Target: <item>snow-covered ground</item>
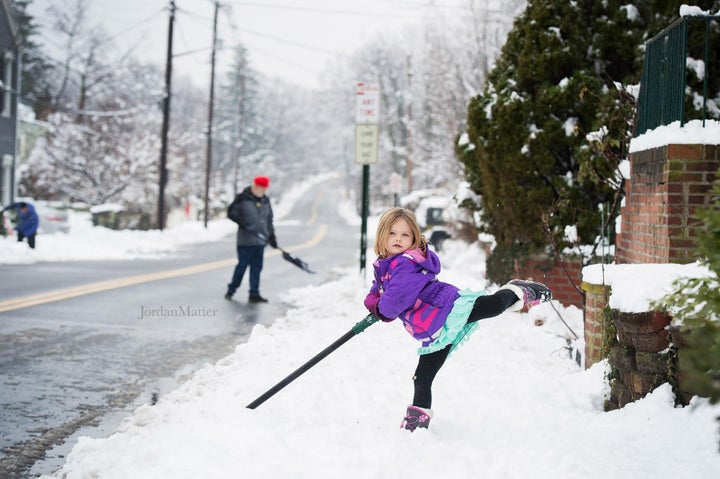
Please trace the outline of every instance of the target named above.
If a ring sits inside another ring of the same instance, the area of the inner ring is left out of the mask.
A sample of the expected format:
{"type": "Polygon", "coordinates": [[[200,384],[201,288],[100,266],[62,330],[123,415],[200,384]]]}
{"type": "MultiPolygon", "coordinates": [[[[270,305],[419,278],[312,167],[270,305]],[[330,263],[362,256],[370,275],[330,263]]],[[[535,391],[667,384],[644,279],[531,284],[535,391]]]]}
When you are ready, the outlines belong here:
{"type": "MultiPolygon", "coordinates": [[[[4,238],[0,236],[0,264],[28,264],[45,261],[94,260],[124,260],[142,258],[154,258],[171,255],[182,245],[214,241],[235,233],[237,225],[226,219],[208,222],[207,229],[201,221],[189,221],[165,230],[135,231],[126,230],[116,231],[91,225],[90,213],[69,210],[68,215],[70,226],[70,233],[37,234],[36,249],[30,249],[26,242],[18,243],[14,234],[4,238]]],[[[298,198],[313,186],[333,176],[333,174],[316,176],[288,190],[273,206],[276,221],[282,221],[298,198]]],[[[274,200],[273,191],[269,190],[268,195],[274,200]]]]}
{"type": "MultiPolygon", "coordinates": [[[[338,279],[327,284],[290,290],[283,299],[294,306],[271,327],[255,326],[248,343],[239,345],[233,354],[198,371],[192,379],[151,406],[140,406],[110,437],[100,439],[80,438],[61,469],[53,476],[67,479],[218,478],[409,478],[441,475],[450,478],[591,478],[715,479],[720,475],[719,430],[720,405],[711,406],[705,399],[695,398],[689,407],[675,408],[670,387],[665,384],[643,399],[612,412],[603,412],[603,402],[609,393],[604,362],[585,371],[572,360],[566,348],[570,328],[582,336],[582,311],[556,303],[540,305],[527,313],[509,313],[482,321],[476,334],[450,358],[435,380],[432,427],[412,433],[398,428],[406,406],[411,399],[416,343],[397,323],[374,324],[253,411],[244,407],[346,332],[367,314],[361,303],[370,281],[350,269],[337,271],[338,279]]],[[[36,252],[10,238],[0,240],[0,263],[162,255],[171,253],[182,242],[210,241],[235,231],[229,220],[213,222],[207,230],[195,222],[162,232],[115,232],[87,226],[87,217],[67,235],[40,236],[36,252]]],[[[614,284],[612,301],[632,309],[640,307],[667,288],[669,278],[689,271],[662,265],[663,271],[635,268],[643,288],[634,288],[629,270],[591,268],[583,274],[586,281],[605,276],[614,284]]],[[[465,288],[492,290],[498,286],[486,284],[483,252],[474,246],[447,240],[440,255],[445,269],[439,278],[465,288]]],[[[634,151],[668,139],[666,130],[662,141],[648,137],[635,145],[634,151]]],[[[352,222],[350,206],[340,204],[340,211],[352,222]]],[[[706,138],[718,125],[713,122],[702,133],[706,138]]],[[[289,204],[301,188],[283,198],[289,204]]]]}
{"type": "MultiPolygon", "coordinates": [[[[397,323],[377,323],[358,335],[256,409],[244,407],[342,335],[367,314],[361,303],[368,285],[355,271],[347,270],[335,282],[290,291],[283,299],[295,305],[270,328],[256,326],[247,344],[239,345],[233,354],[197,372],[192,379],[153,406],[141,406],[110,436],[103,439],[80,438],[57,477],[68,478],[254,478],[415,478],[439,474],[451,478],[679,478],[716,479],[720,470],[717,421],[720,408],[696,398],[690,407],[674,408],[670,386],[664,385],[644,399],[613,412],[602,412],[603,402],[608,393],[605,363],[584,370],[568,357],[566,345],[567,330],[550,304],[541,305],[526,313],[508,313],[483,321],[477,333],[450,358],[435,381],[432,428],[411,433],[398,427],[411,396],[416,344],[397,323]]],[[[441,255],[446,264],[442,279],[472,288],[485,288],[483,252],[473,246],[449,241],[441,255]]],[[[575,308],[553,304],[573,329],[582,331],[581,312],[575,308]]]]}
{"type": "MultiPolygon", "coordinates": [[[[582,336],[582,311],[548,303],[525,313],[508,313],[483,321],[477,333],[450,358],[435,381],[432,428],[411,433],[398,427],[411,396],[416,344],[398,324],[375,323],[254,410],[244,407],[346,332],[367,314],[361,303],[370,282],[352,269],[338,270],[338,280],[323,285],[294,289],[281,298],[294,306],[270,328],[256,326],[247,344],[240,344],[233,354],[198,371],[192,379],[151,406],[140,406],[110,437],[98,439],[81,438],[55,476],[68,479],[215,478],[413,478],[435,475],[452,478],[679,478],[715,479],[720,471],[718,423],[720,408],[696,398],[690,407],[675,408],[670,388],[666,384],[642,400],[612,412],[603,412],[603,401],[609,393],[604,362],[584,371],[569,357],[566,339],[570,334],[558,315],[582,336]]],[[[207,230],[195,222],[162,232],[116,232],[87,226],[87,217],[66,234],[41,237],[29,261],[79,258],[145,256],[171,254],[175,246],[190,241],[207,241],[235,230],[228,221],[212,222],[207,230]]],[[[440,279],[473,289],[496,288],[486,283],[483,252],[474,246],[447,240],[440,255],[445,267],[440,279]]],[[[7,238],[0,241],[0,262],[9,254],[29,250],[7,238]]],[[[343,215],[353,222],[348,205],[340,205],[343,215]]]]}

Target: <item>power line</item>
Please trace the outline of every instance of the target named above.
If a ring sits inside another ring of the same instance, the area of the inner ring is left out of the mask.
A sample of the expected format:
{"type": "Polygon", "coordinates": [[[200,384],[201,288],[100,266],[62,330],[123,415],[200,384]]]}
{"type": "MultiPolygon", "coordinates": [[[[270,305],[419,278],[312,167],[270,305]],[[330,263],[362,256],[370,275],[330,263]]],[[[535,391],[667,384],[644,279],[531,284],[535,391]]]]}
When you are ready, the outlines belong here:
{"type": "Polygon", "coordinates": [[[163,8],[142,20],[139,21],[133,25],[117,32],[113,34],[111,34],[107,41],[110,41],[120,36],[130,32],[142,25],[147,23],[153,20],[160,14],[165,14],[167,9],[163,8]]]}
{"type": "Polygon", "coordinates": [[[272,4],[253,2],[248,2],[237,0],[226,0],[225,4],[231,4],[237,6],[256,7],[260,8],[277,9],[289,11],[298,11],[328,14],[359,16],[386,17],[389,18],[413,18],[418,15],[412,14],[398,14],[380,13],[369,10],[345,10],[326,8],[293,5],[277,4],[272,4]]]}
{"type": "MultiPolygon", "coordinates": [[[[261,8],[322,14],[339,15],[362,16],[380,18],[395,18],[402,19],[421,18],[423,12],[419,11],[411,13],[383,13],[375,11],[369,6],[364,10],[345,10],[328,8],[278,4],[269,4],[253,2],[246,2],[239,0],[226,0],[226,3],[243,7],[261,8]]],[[[468,12],[471,10],[468,6],[462,5],[438,4],[433,1],[426,3],[403,0],[385,0],[382,2],[396,5],[401,8],[444,10],[462,12],[468,12]]],[[[507,11],[495,8],[486,8],[481,11],[486,14],[499,15],[507,15],[507,11]]]]}
{"type": "Polygon", "coordinates": [[[291,66],[295,68],[301,69],[314,74],[317,71],[304,65],[299,64],[287,59],[281,57],[277,55],[264,50],[259,48],[253,47],[252,51],[249,51],[251,55],[256,52],[262,53],[264,56],[275,59],[285,65],[291,66]]]}
{"type": "Polygon", "coordinates": [[[345,55],[341,53],[328,50],[322,48],[309,45],[294,41],[281,38],[273,35],[265,34],[244,28],[240,28],[239,31],[247,33],[276,41],[282,43],[291,45],[296,47],[314,51],[340,57],[344,57],[345,55]]]}
{"type": "Polygon", "coordinates": [[[198,13],[190,10],[178,7],[176,10],[176,13],[185,14],[189,18],[193,20],[198,20],[207,21],[210,25],[214,22],[212,17],[208,17],[203,14],[198,13]]]}

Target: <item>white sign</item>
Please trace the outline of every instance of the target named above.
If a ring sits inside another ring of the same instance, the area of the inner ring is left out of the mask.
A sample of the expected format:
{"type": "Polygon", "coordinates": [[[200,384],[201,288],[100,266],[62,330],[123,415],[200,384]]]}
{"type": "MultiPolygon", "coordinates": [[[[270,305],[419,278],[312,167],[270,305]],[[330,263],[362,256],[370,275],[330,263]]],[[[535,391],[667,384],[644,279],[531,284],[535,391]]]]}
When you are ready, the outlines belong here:
{"type": "Polygon", "coordinates": [[[379,85],[359,82],[356,89],[356,124],[378,124],[380,119],[380,90],[379,85]]]}
{"type": "Polygon", "coordinates": [[[378,161],[378,124],[363,124],[355,126],[355,160],[357,164],[369,165],[378,161]]]}

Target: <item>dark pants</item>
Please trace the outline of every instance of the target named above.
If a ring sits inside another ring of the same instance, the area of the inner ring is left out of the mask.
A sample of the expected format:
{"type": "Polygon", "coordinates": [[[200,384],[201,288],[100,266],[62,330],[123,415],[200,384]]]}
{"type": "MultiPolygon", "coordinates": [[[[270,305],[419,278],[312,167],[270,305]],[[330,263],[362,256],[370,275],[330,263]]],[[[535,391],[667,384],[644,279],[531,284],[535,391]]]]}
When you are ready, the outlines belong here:
{"type": "MultiPolygon", "coordinates": [[[[31,235],[27,236],[28,241],[28,245],[33,249],[35,248],[35,240],[36,234],[34,233],[31,235]]],[[[25,237],[23,233],[18,230],[17,232],[18,236],[18,242],[22,242],[25,237]]]]}
{"type": "MultiPolygon", "coordinates": [[[[417,367],[413,378],[414,384],[414,394],[413,405],[424,408],[430,408],[432,401],[431,389],[433,380],[449,355],[452,345],[449,345],[443,349],[432,353],[420,355],[417,367]]],[[[517,295],[509,290],[501,290],[491,295],[478,297],[468,319],[468,323],[477,321],[481,319],[498,316],[518,300],[517,295]]]]}
{"type": "Polygon", "coordinates": [[[263,265],[264,251],[265,245],[258,246],[237,246],[238,263],[235,267],[231,282],[228,285],[228,292],[234,294],[241,284],[245,272],[249,265],[250,270],[249,283],[249,296],[259,296],[260,275],[263,265]]]}

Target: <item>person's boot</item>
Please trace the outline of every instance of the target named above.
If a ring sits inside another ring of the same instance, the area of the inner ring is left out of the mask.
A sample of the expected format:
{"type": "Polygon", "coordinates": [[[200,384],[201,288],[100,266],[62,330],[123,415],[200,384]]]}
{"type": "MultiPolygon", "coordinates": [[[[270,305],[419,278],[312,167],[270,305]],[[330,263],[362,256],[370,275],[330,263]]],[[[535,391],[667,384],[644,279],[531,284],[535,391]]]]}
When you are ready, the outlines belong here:
{"type": "Polygon", "coordinates": [[[232,300],[232,299],[234,292],[229,290],[225,293],[224,298],[227,300],[232,300]]]}
{"type": "Polygon", "coordinates": [[[430,420],[432,416],[432,410],[410,405],[407,408],[406,415],[403,420],[400,427],[412,432],[417,428],[428,428],[430,420]]]}
{"type": "Polygon", "coordinates": [[[250,303],[266,303],[269,301],[266,299],[259,295],[250,295],[248,299],[249,304],[250,303]]]}
{"type": "Polygon", "coordinates": [[[518,296],[519,300],[508,308],[509,311],[518,311],[526,307],[530,307],[552,299],[552,294],[549,288],[545,285],[541,283],[528,280],[513,279],[507,284],[499,289],[507,289],[512,291],[518,296]]]}

